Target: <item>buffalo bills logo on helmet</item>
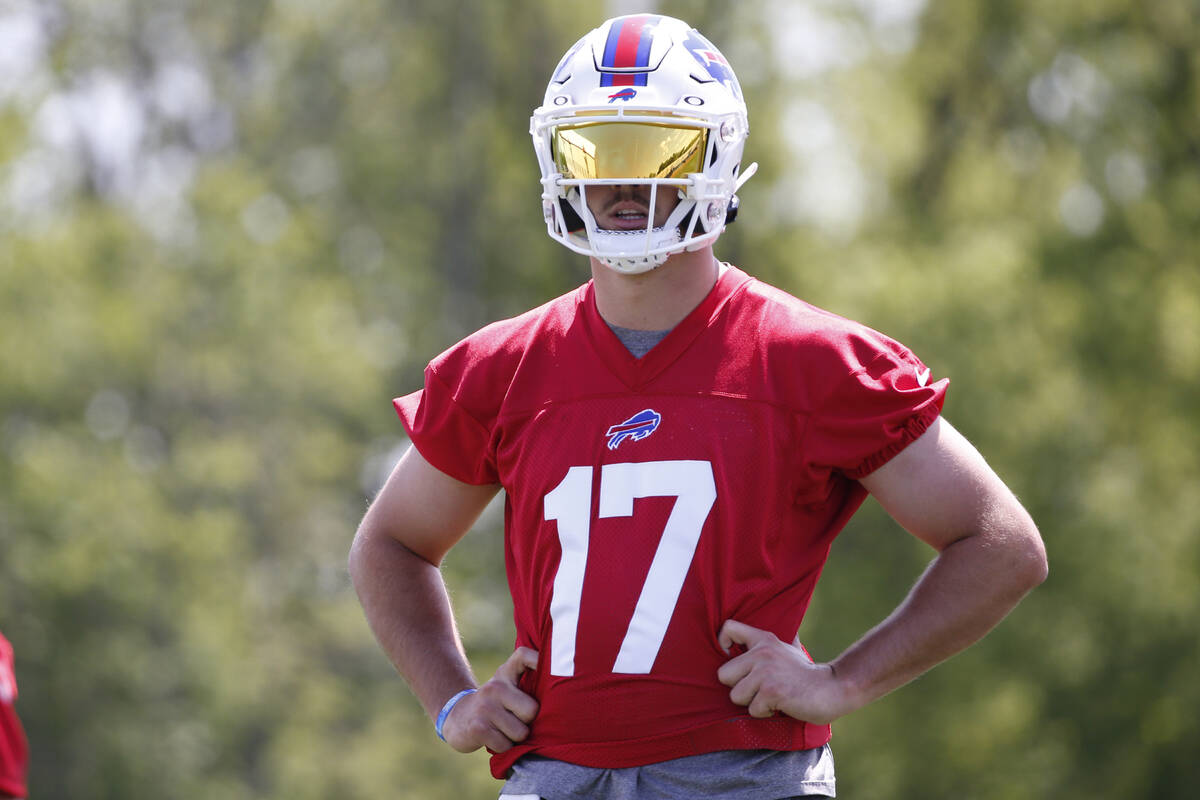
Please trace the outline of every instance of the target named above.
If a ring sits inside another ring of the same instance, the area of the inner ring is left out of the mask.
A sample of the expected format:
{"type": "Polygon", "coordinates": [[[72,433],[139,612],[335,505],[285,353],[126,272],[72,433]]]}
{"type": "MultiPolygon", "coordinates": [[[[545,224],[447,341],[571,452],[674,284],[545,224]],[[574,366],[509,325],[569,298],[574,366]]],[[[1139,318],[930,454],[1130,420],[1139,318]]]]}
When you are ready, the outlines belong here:
{"type": "Polygon", "coordinates": [[[738,99],[742,98],[740,87],[729,63],[713,44],[703,36],[693,29],[684,43],[686,47],[693,56],[704,68],[713,79],[724,84],[738,99]]]}
{"type": "Polygon", "coordinates": [[[625,421],[610,427],[605,434],[608,438],[608,449],[615,450],[625,441],[639,441],[648,437],[659,427],[662,418],[659,413],[651,409],[646,409],[636,414],[625,421]]]}
{"type": "Polygon", "coordinates": [[[612,104],[617,100],[628,101],[635,97],[637,93],[633,88],[625,88],[609,96],[609,103],[612,104]]]}

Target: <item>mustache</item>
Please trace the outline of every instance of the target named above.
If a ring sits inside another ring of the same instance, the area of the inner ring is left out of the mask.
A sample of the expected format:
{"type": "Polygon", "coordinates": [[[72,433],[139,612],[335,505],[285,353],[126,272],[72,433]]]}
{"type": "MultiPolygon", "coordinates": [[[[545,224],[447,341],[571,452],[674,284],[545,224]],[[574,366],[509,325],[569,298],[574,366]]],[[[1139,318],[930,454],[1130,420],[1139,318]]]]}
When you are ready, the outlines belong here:
{"type": "Polygon", "coordinates": [[[611,199],[605,205],[605,210],[610,211],[617,206],[631,202],[638,204],[648,211],[651,203],[651,187],[645,186],[621,186],[611,199]]]}

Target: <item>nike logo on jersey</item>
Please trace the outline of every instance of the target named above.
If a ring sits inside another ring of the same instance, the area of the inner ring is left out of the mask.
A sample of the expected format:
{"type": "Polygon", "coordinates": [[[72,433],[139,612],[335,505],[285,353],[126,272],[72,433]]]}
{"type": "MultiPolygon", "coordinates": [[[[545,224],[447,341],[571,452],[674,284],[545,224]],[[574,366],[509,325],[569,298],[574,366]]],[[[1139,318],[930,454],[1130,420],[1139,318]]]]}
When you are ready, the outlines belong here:
{"type": "Polygon", "coordinates": [[[919,387],[925,387],[931,375],[931,368],[927,368],[923,371],[917,371],[916,377],[919,387]]]}
{"type": "Polygon", "coordinates": [[[662,418],[659,413],[651,409],[647,409],[638,413],[621,423],[611,426],[605,434],[608,438],[607,448],[614,451],[625,441],[639,441],[648,437],[659,427],[662,418]]]}

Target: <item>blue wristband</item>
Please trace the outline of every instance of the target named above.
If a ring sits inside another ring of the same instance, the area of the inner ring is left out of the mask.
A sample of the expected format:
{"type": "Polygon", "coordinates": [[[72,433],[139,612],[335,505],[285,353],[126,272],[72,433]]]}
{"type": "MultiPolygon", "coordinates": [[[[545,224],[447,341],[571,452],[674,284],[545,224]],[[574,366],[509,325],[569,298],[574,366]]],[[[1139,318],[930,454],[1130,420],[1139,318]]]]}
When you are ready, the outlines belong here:
{"type": "Polygon", "coordinates": [[[473,688],[462,691],[451,697],[443,706],[437,716],[435,724],[436,735],[444,742],[443,727],[446,719],[456,704],[463,698],[471,694],[475,693],[478,689],[473,688]]]}

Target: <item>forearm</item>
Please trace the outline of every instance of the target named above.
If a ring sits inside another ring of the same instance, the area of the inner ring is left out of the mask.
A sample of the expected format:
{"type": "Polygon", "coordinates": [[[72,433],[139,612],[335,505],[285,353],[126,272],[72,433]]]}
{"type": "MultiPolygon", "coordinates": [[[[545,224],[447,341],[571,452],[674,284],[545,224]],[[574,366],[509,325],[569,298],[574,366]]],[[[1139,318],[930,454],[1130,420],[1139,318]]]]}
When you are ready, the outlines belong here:
{"type": "Polygon", "coordinates": [[[464,688],[477,685],[462,647],[440,570],[390,537],[361,529],[354,542],[349,559],[350,574],[370,627],[382,648],[430,716],[435,717],[445,700],[464,688]]]}
{"type": "Polygon", "coordinates": [[[1045,562],[1038,538],[1022,533],[1018,535],[978,535],[964,538],[944,548],[922,575],[902,604],[886,619],[830,663],[839,684],[843,687],[848,713],[905,684],[979,640],[1014,608],[1023,596],[1045,578],[1045,562]]]}

